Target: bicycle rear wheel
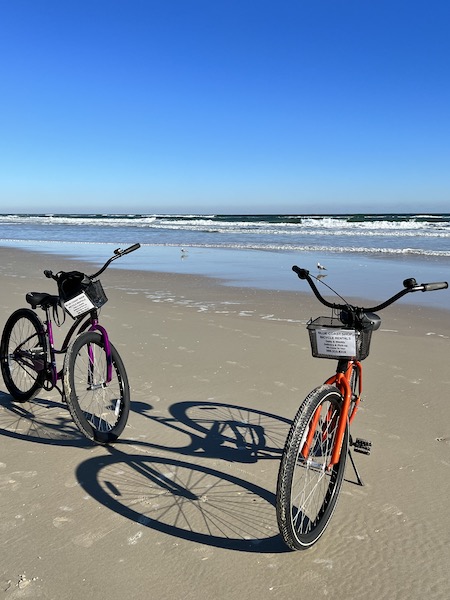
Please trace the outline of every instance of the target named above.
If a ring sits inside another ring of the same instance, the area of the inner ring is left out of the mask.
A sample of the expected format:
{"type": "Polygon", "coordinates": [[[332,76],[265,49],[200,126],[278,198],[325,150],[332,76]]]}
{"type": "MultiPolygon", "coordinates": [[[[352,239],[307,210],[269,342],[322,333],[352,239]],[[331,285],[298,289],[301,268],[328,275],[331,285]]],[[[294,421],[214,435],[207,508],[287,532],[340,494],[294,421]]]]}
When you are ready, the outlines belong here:
{"type": "Polygon", "coordinates": [[[24,402],[33,398],[42,388],[46,379],[46,367],[47,343],[43,325],[36,313],[29,309],[23,308],[12,313],[5,325],[0,344],[1,370],[6,387],[14,400],[20,402],[24,402]]]}
{"type": "Polygon", "coordinates": [[[67,350],[64,362],[63,371],[64,390],[69,410],[76,425],[86,437],[98,443],[105,444],[112,443],[120,436],[127,422],[130,404],[130,397],[128,380],[124,365],[115,347],[111,343],[112,375],[111,381],[107,383],[107,357],[102,336],[96,332],[85,332],[76,337],[67,350]]]}
{"type": "Polygon", "coordinates": [[[286,544],[292,549],[296,550],[308,548],[318,541],[325,530],[333,514],[342,484],[348,448],[348,426],[346,426],[339,462],[331,469],[327,468],[333,451],[343,399],[338,389],[330,385],[323,385],[310,393],[300,407],[287,438],[278,474],[276,508],[280,532],[286,544]],[[305,448],[309,444],[309,453],[305,448]]]}

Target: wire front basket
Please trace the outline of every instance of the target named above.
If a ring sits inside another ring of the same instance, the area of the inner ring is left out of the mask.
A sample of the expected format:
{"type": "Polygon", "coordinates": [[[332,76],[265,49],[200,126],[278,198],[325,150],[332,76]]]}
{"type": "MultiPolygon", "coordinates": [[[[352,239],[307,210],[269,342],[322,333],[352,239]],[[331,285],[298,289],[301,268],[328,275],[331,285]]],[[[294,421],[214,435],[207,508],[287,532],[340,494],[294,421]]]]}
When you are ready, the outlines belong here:
{"type": "Polygon", "coordinates": [[[63,305],[65,310],[72,318],[76,318],[88,313],[92,310],[101,308],[108,300],[101,283],[98,279],[97,281],[92,281],[85,287],[80,287],[79,293],[72,298],[63,300],[63,305]]]}
{"type": "Polygon", "coordinates": [[[366,358],[369,353],[372,329],[362,330],[360,331],[353,328],[345,327],[338,317],[319,317],[308,322],[307,327],[309,334],[312,352],[313,357],[332,359],[362,360],[366,358]]]}

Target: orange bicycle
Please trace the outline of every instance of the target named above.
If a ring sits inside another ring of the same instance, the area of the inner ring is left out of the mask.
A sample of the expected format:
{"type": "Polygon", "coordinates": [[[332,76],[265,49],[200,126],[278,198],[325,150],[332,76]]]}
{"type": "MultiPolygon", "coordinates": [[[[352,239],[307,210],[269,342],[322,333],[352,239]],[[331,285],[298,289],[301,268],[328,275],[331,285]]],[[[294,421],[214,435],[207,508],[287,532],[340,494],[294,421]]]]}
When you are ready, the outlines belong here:
{"type": "MultiPolygon", "coordinates": [[[[349,431],[360,403],[362,387],[362,360],[368,356],[372,332],[380,328],[381,318],[375,313],[392,304],[408,293],[419,291],[431,291],[448,288],[447,282],[417,284],[416,279],[408,279],[403,282],[404,288],[385,302],[370,308],[357,307],[349,304],[338,294],[343,303],[328,302],[319,292],[313,280],[320,281],[305,269],[294,266],[293,270],[299,278],[307,281],[318,300],[324,305],[332,309],[332,316],[310,320],[307,325],[314,357],[337,360],[336,373],[308,395],[301,405],[295,417],[286,441],[278,474],[276,504],[277,518],[280,532],[286,544],[293,550],[305,549],[316,543],[324,532],[334,512],[342,485],[347,456],[349,456],[359,485],[363,484],[353,459],[350,449],[368,455],[371,450],[371,442],[358,438],[353,440],[349,431]]],[[[329,286],[322,281],[324,285],[334,292],[329,286]]]]}

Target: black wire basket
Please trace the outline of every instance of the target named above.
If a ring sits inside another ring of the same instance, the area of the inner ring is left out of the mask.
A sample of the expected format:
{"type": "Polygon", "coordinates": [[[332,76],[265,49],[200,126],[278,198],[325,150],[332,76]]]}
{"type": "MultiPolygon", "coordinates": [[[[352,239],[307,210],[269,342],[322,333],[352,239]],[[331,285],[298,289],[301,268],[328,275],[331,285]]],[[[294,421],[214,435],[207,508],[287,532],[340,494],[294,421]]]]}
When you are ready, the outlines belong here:
{"type": "Polygon", "coordinates": [[[369,354],[372,331],[372,329],[357,330],[354,328],[345,327],[339,319],[335,317],[319,317],[308,322],[307,327],[310,339],[312,354],[314,357],[331,359],[364,360],[369,354]]]}
{"type": "Polygon", "coordinates": [[[67,313],[73,318],[77,318],[86,314],[92,310],[101,308],[108,300],[101,283],[98,279],[97,281],[90,281],[87,285],[81,284],[80,285],[77,293],[70,298],[63,299],[63,306],[67,313]]]}
{"type": "Polygon", "coordinates": [[[86,294],[96,308],[100,308],[106,303],[108,299],[105,293],[102,285],[99,279],[96,281],[92,281],[88,286],[85,291],[86,294]]]}

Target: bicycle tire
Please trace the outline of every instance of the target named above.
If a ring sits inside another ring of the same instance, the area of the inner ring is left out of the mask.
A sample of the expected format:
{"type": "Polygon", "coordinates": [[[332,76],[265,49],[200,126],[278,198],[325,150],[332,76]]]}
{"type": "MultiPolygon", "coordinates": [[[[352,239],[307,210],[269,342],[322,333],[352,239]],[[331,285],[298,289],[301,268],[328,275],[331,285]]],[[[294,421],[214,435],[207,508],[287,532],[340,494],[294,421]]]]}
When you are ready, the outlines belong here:
{"type": "Polygon", "coordinates": [[[47,341],[42,322],[34,311],[27,308],[22,308],[11,314],[4,327],[0,343],[1,371],[6,387],[13,399],[18,402],[24,402],[33,398],[42,388],[46,380],[47,341]]]}
{"type": "Polygon", "coordinates": [[[307,549],[316,543],[324,532],[335,510],[343,479],[348,448],[348,423],[346,427],[339,461],[330,471],[325,470],[333,449],[338,419],[342,406],[343,398],[338,389],[331,385],[324,385],[310,392],[300,407],[294,420],[287,438],[279,470],[277,485],[276,504],[277,519],[280,532],[284,541],[293,550],[307,549]],[[320,416],[311,442],[308,456],[306,460],[301,455],[313,418],[320,409],[320,416]]]}
{"type": "Polygon", "coordinates": [[[63,380],[65,397],[71,415],[78,428],[87,438],[100,444],[110,444],[117,440],[127,423],[130,405],[130,396],[128,379],[125,368],[120,356],[115,348],[111,343],[112,373],[112,381],[106,384],[106,352],[102,336],[97,332],[85,332],[76,337],[68,347],[63,366],[63,380]]]}

